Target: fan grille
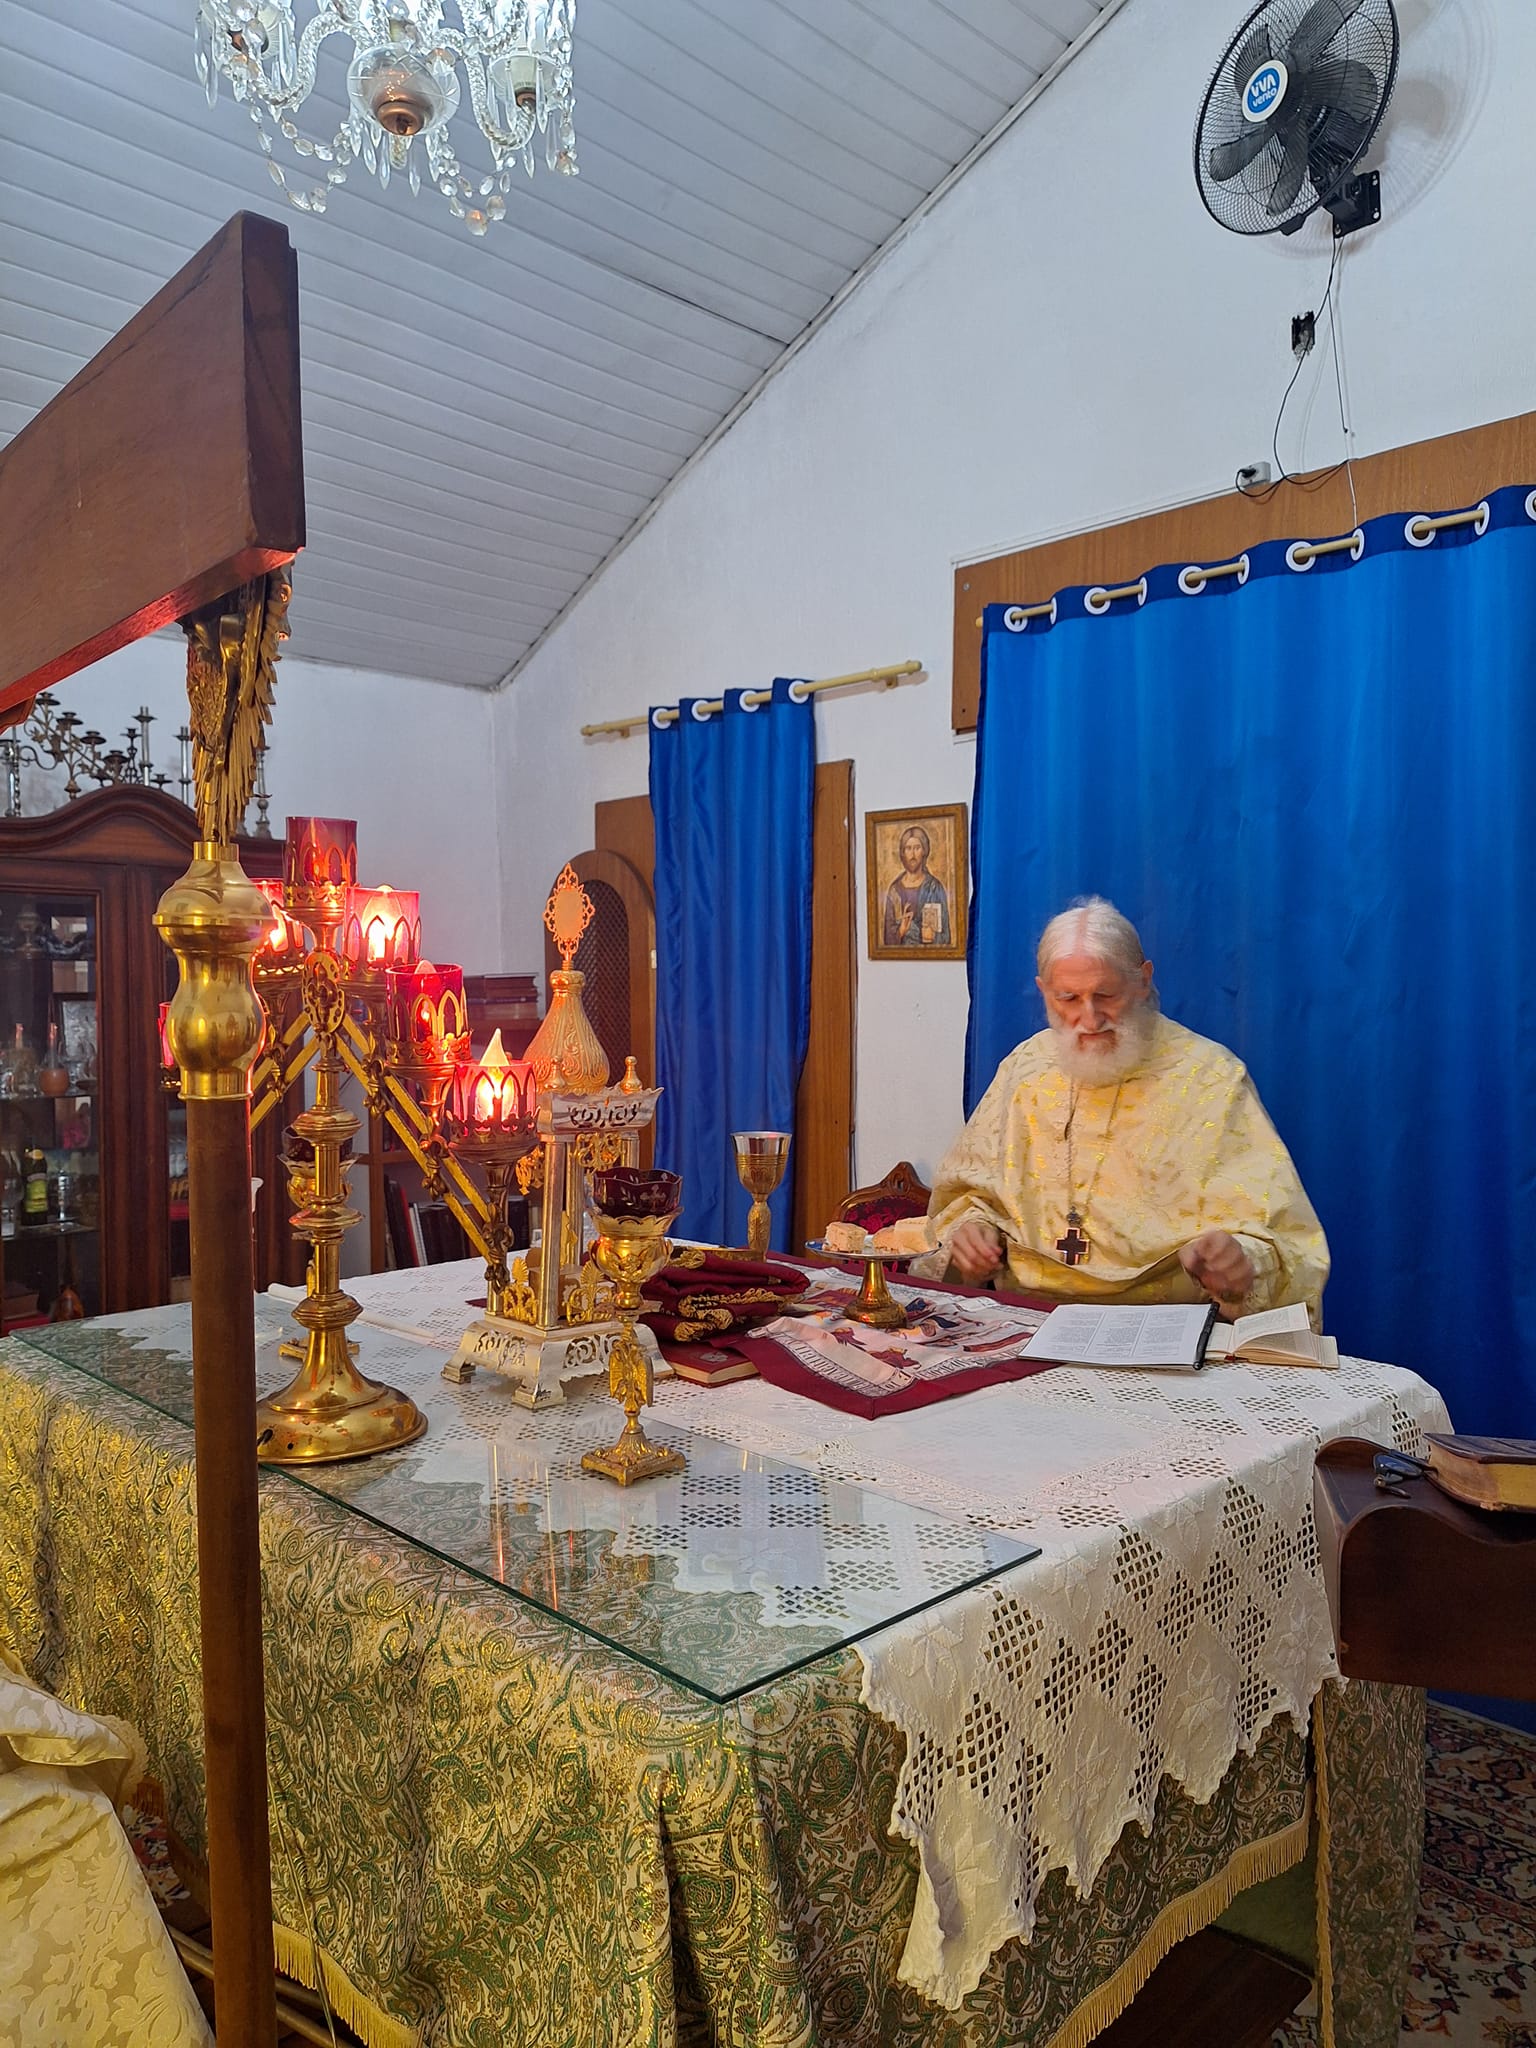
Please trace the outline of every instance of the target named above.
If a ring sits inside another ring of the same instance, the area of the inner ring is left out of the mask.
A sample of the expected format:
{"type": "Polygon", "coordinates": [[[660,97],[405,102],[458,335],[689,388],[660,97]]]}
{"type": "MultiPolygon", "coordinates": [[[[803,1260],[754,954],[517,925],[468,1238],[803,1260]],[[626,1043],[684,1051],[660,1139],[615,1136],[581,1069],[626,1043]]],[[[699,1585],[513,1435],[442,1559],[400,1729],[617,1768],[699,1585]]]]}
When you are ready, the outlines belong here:
{"type": "Polygon", "coordinates": [[[1194,159],[1197,184],[1207,210],[1225,227],[1247,236],[1291,228],[1335,193],[1370,143],[1390,96],[1397,66],[1398,29],[1392,0],[1261,0],[1232,38],[1207,87],[1195,133],[1194,159]],[[1267,117],[1255,120],[1244,112],[1244,90],[1262,67],[1276,62],[1285,87],[1267,117]]]}

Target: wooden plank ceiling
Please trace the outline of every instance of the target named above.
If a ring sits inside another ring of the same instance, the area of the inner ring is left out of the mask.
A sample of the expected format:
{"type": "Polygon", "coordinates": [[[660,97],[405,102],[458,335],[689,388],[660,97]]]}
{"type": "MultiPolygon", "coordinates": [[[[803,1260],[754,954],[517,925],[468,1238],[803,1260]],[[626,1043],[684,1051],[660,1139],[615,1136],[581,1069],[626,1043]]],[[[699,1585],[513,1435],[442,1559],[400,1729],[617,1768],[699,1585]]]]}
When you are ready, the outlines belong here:
{"type": "MultiPolygon", "coordinates": [[[[284,219],[300,256],[309,545],[298,569],[292,653],[368,669],[488,689],[499,684],[719,422],[945,176],[1092,27],[1109,0],[612,0],[579,0],[576,54],[579,178],[518,177],[504,224],[475,242],[430,190],[413,199],[402,181],[385,193],[356,166],[320,219],[290,209],[272,186],[248,114],[224,97],[210,110],[191,68],[195,0],[0,0],[0,447],[234,211],[253,207],[284,219]]],[[[307,133],[331,132],[308,108],[307,133]]]]}

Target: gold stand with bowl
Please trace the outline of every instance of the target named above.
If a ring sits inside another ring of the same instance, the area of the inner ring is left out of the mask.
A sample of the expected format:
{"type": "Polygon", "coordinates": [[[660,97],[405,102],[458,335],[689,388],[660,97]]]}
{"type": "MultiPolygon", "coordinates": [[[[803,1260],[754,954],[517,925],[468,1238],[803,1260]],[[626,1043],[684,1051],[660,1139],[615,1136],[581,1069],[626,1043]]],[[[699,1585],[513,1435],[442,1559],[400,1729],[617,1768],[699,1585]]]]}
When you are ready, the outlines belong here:
{"type": "Polygon", "coordinates": [[[625,1327],[609,1353],[609,1393],[625,1407],[626,1425],[611,1448],[582,1455],[582,1469],[626,1486],[642,1479],[686,1469],[683,1453],[650,1444],[639,1422],[639,1412],[653,1397],[653,1362],[636,1340],[635,1329],[644,1283],[667,1263],[673,1251],[666,1234],[680,1209],[681,1183],[677,1175],[658,1170],[618,1167],[591,1173],[591,1212],[598,1231],[595,1252],[598,1267],[614,1283],[616,1312],[625,1327]]]}

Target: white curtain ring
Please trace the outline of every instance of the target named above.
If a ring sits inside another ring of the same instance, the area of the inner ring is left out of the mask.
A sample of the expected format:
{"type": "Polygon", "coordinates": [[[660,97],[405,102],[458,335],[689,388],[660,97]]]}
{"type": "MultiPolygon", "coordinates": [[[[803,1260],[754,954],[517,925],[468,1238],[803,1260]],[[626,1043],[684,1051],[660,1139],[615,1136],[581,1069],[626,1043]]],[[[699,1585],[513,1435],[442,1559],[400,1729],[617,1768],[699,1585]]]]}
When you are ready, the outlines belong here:
{"type": "Polygon", "coordinates": [[[706,700],[703,699],[693,700],[690,710],[690,715],[695,722],[703,723],[707,722],[711,714],[701,708],[706,700]]]}
{"type": "Polygon", "coordinates": [[[1296,573],[1305,573],[1313,567],[1316,557],[1310,550],[1311,544],[1304,541],[1295,541],[1287,547],[1285,558],[1288,567],[1296,573]]]}
{"type": "Polygon", "coordinates": [[[1426,548],[1433,543],[1435,536],[1434,529],[1429,529],[1420,534],[1416,529],[1422,524],[1427,525],[1429,515],[1419,514],[1411,516],[1405,523],[1405,539],[1410,546],[1420,549],[1426,548]]]}
{"type": "Polygon", "coordinates": [[[1473,523],[1474,534],[1480,538],[1487,530],[1491,517],[1491,509],[1489,503],[1486,499],[1479,503],[1477,510],[1477,516],[1473,523]]]}
{"type": "Polygon", "coordinates": [[[1180,590],[1186,595],[1198,595],[1203,589],[1206,581],[1204,569],[1198,565],[1188,565],[1179,574],[1178,583],[1180,590]]]}
{"type": "Polygon", "coordinates": [[[1239,587],[1245,586],[1250,577],[1251,563],[1249,553],[1245,550],[1239,558],[1238,581],[1239,587]]]}
{"type": "Polygon", "coordinates": [[[1532,489],[1525,498],[1524,507],[1527,517],[1536,523],[1536,489],[1532,489]]]}
{"type": "Polygon", "coordinates": [[[1013,634],[1025,631],[1029,623],[1023,607],[1011,606],[1005,609],[1003,616],[1004,629],[1013,634]]]}
{"type": "Polygon", "coordinates": [[[1144,575],[1138,579],[1137,598],[1138,608],[1143,607],[1147,601],[1149,591],[1148,578],[1144,575]]]}
{"type": "Polygon", "coordinates": [[[1362,528],[1357,526],[1351,537],[1350,555],[1352,562],[1358,562],[1362,557],[1365,551],[1365,536],[1362,528]]]}
{"type": "Polygon", "coordinates": [[[740,694],[738,700],[738,709],[745,713],[755,713],[762,708],[762,703],[751,701],[758,694],[744,689],[740,694]]]}
{"type": "Polygon", "coordinates": [[[654,707],[649,715],[649,722],[653,730],[666,730],[669,724],[676,723],[677,717],[676,707],[654,707]]]}
{"type": "Polygon", "coordinates": [[[797,679],[789,685],[788,694],[790,700],[798,704],[807,702],[810,698],[810,692],[802,680],[797,679]]]}
{"type": "Polygon", "coordinates": [[[1084,596],[1084,607],[1094,616],[1100,616],[1110,608],[1110,601],[1104,588],[1100,586],[1088,590],[1084,596]]]}

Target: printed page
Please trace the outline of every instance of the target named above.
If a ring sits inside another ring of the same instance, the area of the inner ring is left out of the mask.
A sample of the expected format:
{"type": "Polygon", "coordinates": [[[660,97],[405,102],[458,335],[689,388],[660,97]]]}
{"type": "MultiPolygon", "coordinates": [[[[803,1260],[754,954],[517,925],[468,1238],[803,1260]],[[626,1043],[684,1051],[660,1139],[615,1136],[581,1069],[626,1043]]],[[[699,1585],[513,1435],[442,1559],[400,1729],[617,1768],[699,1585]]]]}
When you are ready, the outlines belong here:
{"type": "Polygon", "coordinates": [[[1160,1305],[1137,1307],[1118,1305],[1069,1304],[1055,1308],[1023,1351],[1024,1356],[1077,1364],[1129,1367],[1191,1367],[1199,1362],[1203,1337],[1211,1316],[1210,1305],[1160,1305]]]}
{"type": "Polygon", "coordinates": [[[1305,1305],[1299,1303],[1238,1318],[1228,1329],[1218,1326],[1212,1333],[1210,1349],[1214,1352],[1223,1339],[1228,1350],[1234,1351],[1250,1341],[1270,1338],[1283,1332],[1310,1332],[1310,1318],[1305,1305]]]}

